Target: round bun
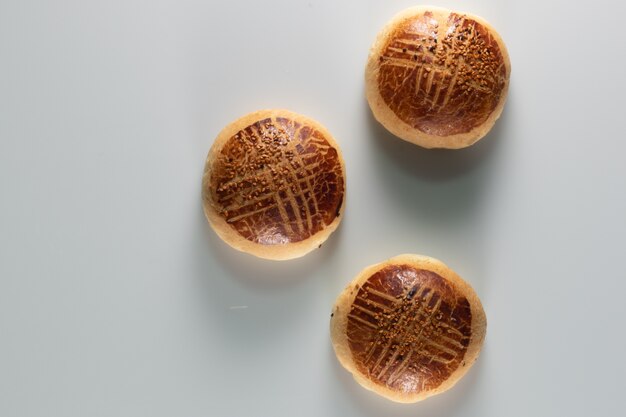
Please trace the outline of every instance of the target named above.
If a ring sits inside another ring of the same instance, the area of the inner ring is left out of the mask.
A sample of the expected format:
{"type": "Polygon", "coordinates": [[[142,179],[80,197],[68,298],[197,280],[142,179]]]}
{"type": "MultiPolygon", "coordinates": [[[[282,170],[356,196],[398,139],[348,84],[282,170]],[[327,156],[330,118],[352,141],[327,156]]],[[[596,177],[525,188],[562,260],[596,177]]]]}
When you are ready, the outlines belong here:
{"type": "Polygon", "coordinates": [[[321,124],[304,116],[285,110],[263,110],[246,115],[225,127],[217,137],[207,156],[202,185],[202,197],[204,212],[211,226],[224,241],[234,248],[265,259],[284,260],[300,257],[321,245],[339,225],[345,198],[345,166],[339,147],[331,135],[321,124]]]}
{"type": "Polygon", "coordinates": [[[340,363],[351,373],[359,384],[393,401],[407,403],[416,402],[449,389],[465,374],[478,357],[486,333],[486,317],[479,299],[470,285],[439,260],[419,255],[401,255],[378,264],[365,268],[338,297],[331,316],[331,336],[334,349],[340,363]]]}
{"type": "Polygon", "coordinates": [[[487,134],[501,114],[506,99],[511,68],[506,47],[497,32],[482,18],[470,14],[429,6],[419,6],[405,10],[393,18],[378,35],[371,49],[366,69],[366,96],[374,116],[385,128],[398,137],[426,148],[445,148],[456,149],[469,146],[487,134]]]}

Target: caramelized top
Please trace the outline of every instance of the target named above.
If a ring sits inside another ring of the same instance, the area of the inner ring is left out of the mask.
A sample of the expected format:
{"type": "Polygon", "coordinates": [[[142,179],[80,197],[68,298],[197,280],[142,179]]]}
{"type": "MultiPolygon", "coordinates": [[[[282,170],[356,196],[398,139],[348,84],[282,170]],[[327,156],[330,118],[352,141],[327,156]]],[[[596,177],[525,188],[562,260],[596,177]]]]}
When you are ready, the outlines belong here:
{"type": "Polygon", "coordinates": [[[349,344],[356,367],[362,374],[376,383],[401,392],[416,393],[435,389],[443,382],[460,366],[465,366],[464,356],[470,341],[472,318],[469,301],[450,285],[448,281],[433,272],[406,265],[390,265],[373,274],[359,290],[349,313],[347,331],[349,344]]]}
{"type": "Polygon", "coordinates": [[[302,241],[328,226],[339,214],[344,192],[344,175],[338,152],[319,131],[303,122],[278,117],[261,120],[241,130],[226,142],[213,163],[210,180],[210,193],[213,207],[240,235],[251,241],[267,245],[281,244],[302,241]]]}
{"type": "Polygon", "coordinates": [[[379,58],[379,91],[384,101],[402,121],[427,134],[441,136],[466,133],[485,122],[499,102],[505,88],[508,77],[503,55],[497,42],[488,29],[468,16],[450,13],[446,19],[433,16],[431,11],[407,19],[397,26],[379,58]]]}

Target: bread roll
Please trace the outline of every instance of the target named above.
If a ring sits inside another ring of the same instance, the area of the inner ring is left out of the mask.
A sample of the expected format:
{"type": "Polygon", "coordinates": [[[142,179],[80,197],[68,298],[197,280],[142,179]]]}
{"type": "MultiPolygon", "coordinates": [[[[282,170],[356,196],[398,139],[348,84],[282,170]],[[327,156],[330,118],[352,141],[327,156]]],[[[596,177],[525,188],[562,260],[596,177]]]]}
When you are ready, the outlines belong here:
{"type": "Polygon", "coordinates": [[[478,16],[431,6],[418,6],[404,11],[393,18],[378,35],[371,49],[366,69],[366,93],[368,102],[375,117],[385,128],[398,137],[426,148],[462,148],[473,144],[487,134],[501,114],[507,95],[511,67],[506,47],[499,35],[488,23],[478,16]]]}
{"type": "Polygon", "coordinates": [[[331,338],[337,358],[362,386],[396,402],[416,402],[449,389],[465,374],[477,358],[485,337],[486,319],[480,300],[468,283],[441,262],[432,258],[416,255],[401,255],[366,268],[351,282],[337,299],[331,318],[331,338]]]}
{"type": "Polygon", "coordinates": [[[211,226],[222,239],[234,248],[265,259],[283,260],[299,257],[320,246],[339,225],[345,198],[345,166],[340,149],[330,133],[320,124],[304,116],[285,110],[264,110],[246,115],[225,127],[216,139],[207,157],[202,184],[202,196],[204,212],[211,226]]]}

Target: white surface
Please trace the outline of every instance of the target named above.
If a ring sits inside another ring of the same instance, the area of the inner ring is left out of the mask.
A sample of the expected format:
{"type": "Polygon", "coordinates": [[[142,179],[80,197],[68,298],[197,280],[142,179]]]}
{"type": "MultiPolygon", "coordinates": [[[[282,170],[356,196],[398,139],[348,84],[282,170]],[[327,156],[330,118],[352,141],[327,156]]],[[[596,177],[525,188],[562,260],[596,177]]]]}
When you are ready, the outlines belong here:
{"type": "Polygon", "coordinates": [[[372,121],[363,94],[363,70],[369,46],[383,23],[414,1],[117,1],[0,1],[0,416],[469,416],[494,417],[624,415],[625,294],[626,172],[623,121],[625,89],[622,2],[598,1],[583,7],[568,1],[432,1],[482,15],[497,28],[508,45],[513,67],[509,102],[493,133],[472,149],[457,152],[425,151],[393,138],[372,121]],[[395,405],[360,388],[336,362],[329,340],[328,319],[336,295],[362,267],[406,251],[440,257],[472,283],[484,302],[489,321],[485,350],[473,370],[450,392],[416,405],[395,405]],[[247,112],[266,107],[285,107],[319,119],[336,137],[344,150],[348,177],[348,199],[344,223],[321,249],[296,262],[274,263],[235,252],[220,241],[204,221],[199,196],[204,159],[214,137],[225,124],[247,112]]]}

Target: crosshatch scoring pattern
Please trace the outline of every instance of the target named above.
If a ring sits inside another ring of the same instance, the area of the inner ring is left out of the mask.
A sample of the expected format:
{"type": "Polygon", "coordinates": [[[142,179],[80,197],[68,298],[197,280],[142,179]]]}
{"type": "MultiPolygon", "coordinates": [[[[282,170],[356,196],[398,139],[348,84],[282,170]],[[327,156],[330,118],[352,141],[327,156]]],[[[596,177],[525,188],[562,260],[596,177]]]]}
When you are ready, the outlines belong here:
{"type": "Polygon", "coordinates": [[[465,366],[464,357],[470,341],[472,318],[469,301],[455,290],[444,278],[433,272],[406,265],[392,265],[384,268],[372,275],[359,289],[348,316],[347,335],[354,362],[361,373],[377,383],[400,391],[413,393],[435,389],[460,366],[465,366]]]}
{"type": "Polygon", "coordinates": [[[443,136],[465,133],[484,122],[496,107],[506,86],[507,72],[499,45],[487,28],[469,17],[451,12],[445,22],[438,21],[430,11],[420,16],[409,18],[392,34],[379,59],[379,91],[384,101],[402,121],[428,134],[443,136]]]}
{"type": "Polygon", "coordinates": [[[211,183],[213,206],[220,214],[240,235],[253,242],[269,245],[301,241],[310,237],[332,223],[339,214],[344,194],[344,175],[338,152],[329,142],[320,131],[306,124],[282,117],[274,117],[258,121],[238,132],[225,143],[212,170],[211,183]]]}

